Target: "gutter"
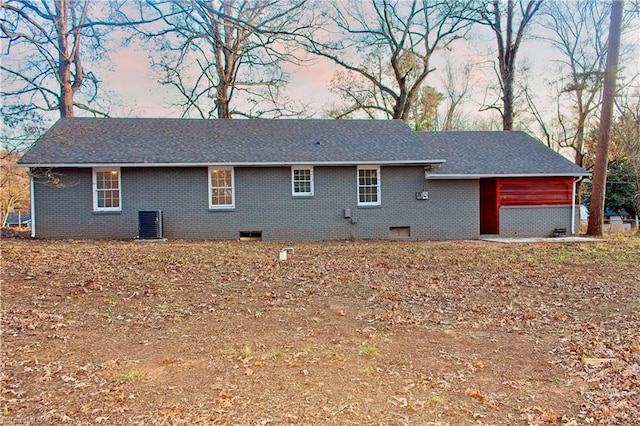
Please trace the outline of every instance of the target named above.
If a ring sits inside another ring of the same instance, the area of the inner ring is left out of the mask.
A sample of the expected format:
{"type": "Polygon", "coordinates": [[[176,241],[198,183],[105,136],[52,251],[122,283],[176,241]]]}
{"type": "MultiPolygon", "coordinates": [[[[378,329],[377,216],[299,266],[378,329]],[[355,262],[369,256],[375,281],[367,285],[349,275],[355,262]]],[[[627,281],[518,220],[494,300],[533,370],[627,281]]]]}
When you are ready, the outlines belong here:
{"type": "Polygon", "coordinates": [[[524,173],[516,174],[518,173],[508,174],[442,174],[434,173],[429,175],[428,179],[437,180],[469,179],[496,178],[515,178],[538,177],[572,177],[580,179],[580,180],[591,175],[588,173],[581,174],[575,173],[524,173]]]}
{"type": "Polygon", "coordinates": [[[424,165],[441,164],[445,163],[445,159],[438,159],[428,160],[394,160],[388,161],[382,160],[360,161],[302,161],[280,162],[273,161],[269,162],[210,162],[188,163],[124,163],[120,162],[106,163],[44,163],[40,164],[36,163],[18,163],[20,167],[45,168],[81,168],[104,167],[201,167],[219,166],[234,167],[284,167],[304,165],[315,166],[345,166],[368,165],[395,166],[417,166],[424,165]]]}

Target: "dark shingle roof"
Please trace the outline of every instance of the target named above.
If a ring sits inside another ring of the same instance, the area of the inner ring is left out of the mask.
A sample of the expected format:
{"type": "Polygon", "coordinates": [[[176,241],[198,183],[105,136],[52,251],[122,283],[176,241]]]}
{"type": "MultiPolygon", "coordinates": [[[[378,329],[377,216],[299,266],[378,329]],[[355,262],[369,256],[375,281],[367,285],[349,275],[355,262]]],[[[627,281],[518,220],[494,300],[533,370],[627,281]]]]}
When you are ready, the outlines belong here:
{"type": "Polygon", "coordinates": [[[337,120],[323,119],[301,120],[294,119],[278,120],[221,120],[142,118],[74,118],[61,118],[20,160],[22,165],[36,166],[118,164],[148,164],[183,165],[196,164],[291,164],[320,163],[333,164],[380,163],[417,164],[429,162],[424,143],[410,127],[398,120],[337,120]]]}
{"type": "Polygon", "coordinates": [[[435,164],[447,161],[431,173],[432,178],[488,176],[562,175],[581,176],[587,173],[524,132],[416,132],[400,120],[334,120],[330,119],[230,120],[176,119],[152,118],[89,118],[76,117],[61,119],[35,143],[18,163],[27,166],[55,167],[59,166],[136,165],[217,165],[354,164],[435,164]]]}
{"type": "Polygon", "coordinates": [[[418,132],[419,136],[426,142],[429,157],[446,159],[446,163],[432,172],[431,177],[436,178],[474,176],[522,176],[547,175],[588,176],[587,172],[526,133],[518,131],[452,131],[450,132],[418,132]]]}

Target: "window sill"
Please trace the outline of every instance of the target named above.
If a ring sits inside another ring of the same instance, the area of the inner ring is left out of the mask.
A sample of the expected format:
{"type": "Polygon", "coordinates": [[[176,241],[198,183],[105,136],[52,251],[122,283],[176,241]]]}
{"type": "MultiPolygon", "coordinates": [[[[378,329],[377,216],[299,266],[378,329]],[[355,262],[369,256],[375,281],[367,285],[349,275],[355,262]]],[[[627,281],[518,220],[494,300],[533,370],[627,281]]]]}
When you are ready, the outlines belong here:
{"type": "Polygon", "coordinates": [[[211,212],[231,212],[235,211],[235,207],[219,207],[213,208],[209,207],[208,211],[211,212]]]}
{"type": "Polygon", "coordinates": [[[360,209],[376,209],[381,207],[381,205],[379,204],[375,205],[358,205],[357,208],[360,209]]]}
{"type": "Polygon", "coordinates": [[[292,195],[292,198],[295,199],[310,199],[314,198],[314,195],[312,194],[301,194],[299,195],[295,194],[297,195],[292,195]]]}
{"type": "Polygon", "coordinates": [[[122,210],[93,210],[93,212],[92,213],[96,215],[114,215],[121,214],[122,212],[122,210]]]}

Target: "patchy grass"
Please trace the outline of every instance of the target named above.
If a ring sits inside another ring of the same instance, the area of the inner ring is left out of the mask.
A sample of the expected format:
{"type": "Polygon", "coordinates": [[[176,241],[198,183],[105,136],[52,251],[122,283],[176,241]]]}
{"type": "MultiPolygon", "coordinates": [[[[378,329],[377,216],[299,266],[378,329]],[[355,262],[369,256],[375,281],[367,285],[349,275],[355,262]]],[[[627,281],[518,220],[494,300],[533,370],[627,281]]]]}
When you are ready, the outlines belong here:
{"type": "Polygon", "coordinates": [[[496,244],[481,242],[382,242],[378,241],[295,243],[295,256],[284,262],[277,261],[281,242],[171,242],[150,245],[119,241],[39,241],[11,239],[2,240],[2,344],[0,356],[0,405],[6,423],[34,419],[45,424],[265,424],[469,424],[640,424],[640,357],[640,237],[618,236],[595,243],[496,244]]]}
{"type": "Polygon", "coordinates": [[[143,377],[144,373],[138,370],[132,370],[120,376],[121,381],[126,383],[131,382],[142,377],[143,377]]]}
{"type": "Polygon", "coordinates": [[[378,349],[374,343],[365,343],[362,350],[360,351],[364,354],[369,355],[375,355],[378,353],[378,349]]]}

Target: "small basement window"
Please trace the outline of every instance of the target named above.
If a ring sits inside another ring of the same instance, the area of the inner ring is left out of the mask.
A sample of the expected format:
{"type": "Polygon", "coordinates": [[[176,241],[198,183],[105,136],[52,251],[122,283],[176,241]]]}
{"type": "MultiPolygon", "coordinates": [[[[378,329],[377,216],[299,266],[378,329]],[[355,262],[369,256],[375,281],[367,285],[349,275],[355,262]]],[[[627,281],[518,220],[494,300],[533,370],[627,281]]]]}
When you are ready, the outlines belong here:
{"type": "Polygon", "coordinates": [[[261,241],[262,239],[262,231],[240,231],[240,240],[243,241],[261,241]]]}
{"type": "Polygon", "coordinates": [[[390,227],[389,230],[389,237],[394,238],[406,238],[410,237],[410,227],[408,226],[401,226],[399,227],[390,227]]]}

